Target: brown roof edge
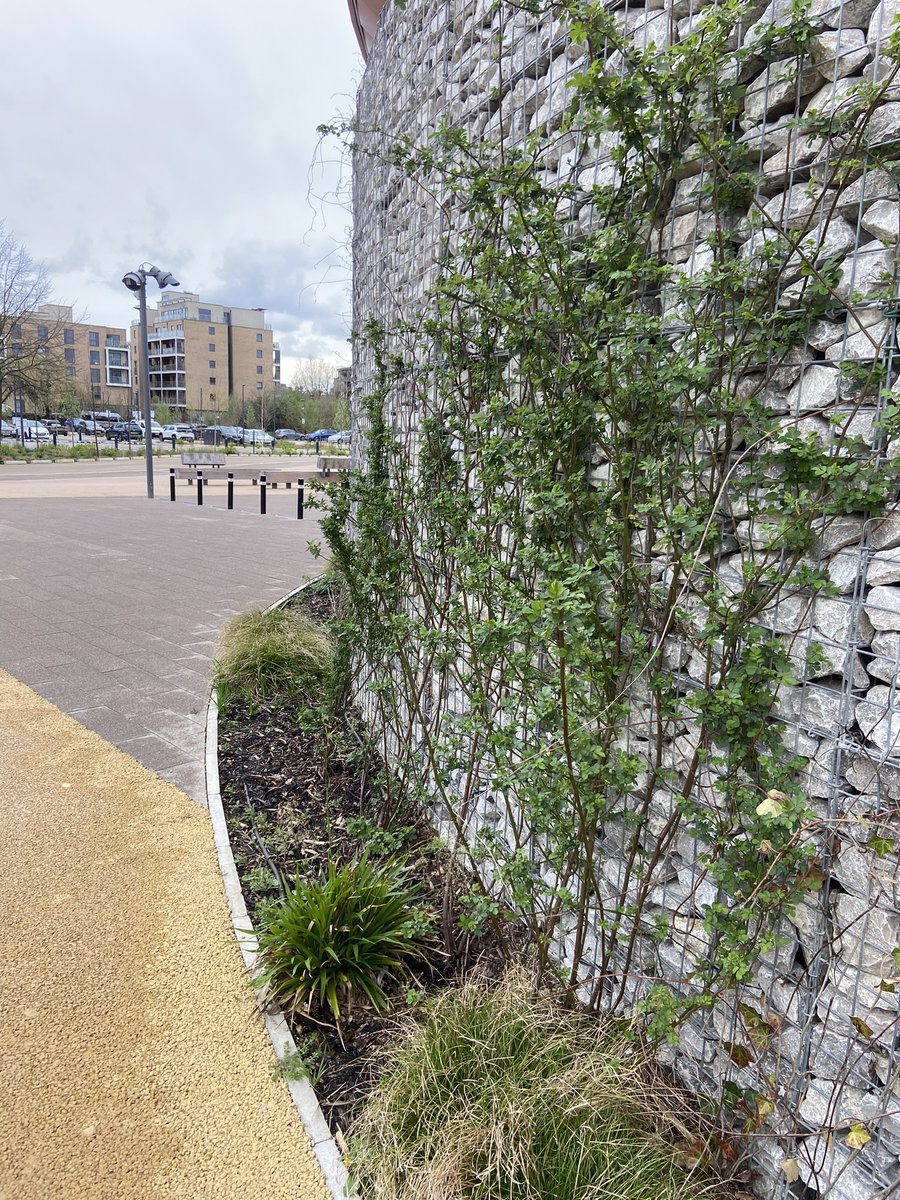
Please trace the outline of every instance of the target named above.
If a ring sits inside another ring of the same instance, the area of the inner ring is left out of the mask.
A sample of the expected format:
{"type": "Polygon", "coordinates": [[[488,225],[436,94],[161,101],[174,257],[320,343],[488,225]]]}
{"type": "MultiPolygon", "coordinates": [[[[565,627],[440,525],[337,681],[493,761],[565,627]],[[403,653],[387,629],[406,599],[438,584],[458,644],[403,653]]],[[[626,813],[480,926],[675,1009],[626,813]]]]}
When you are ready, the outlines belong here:
{"type": "Polygon", "coordinates": [[[364,58],[367,58],[377,27],[379,16],[387,0],[349,0],[349,5],[352,23],[364,58]]]}

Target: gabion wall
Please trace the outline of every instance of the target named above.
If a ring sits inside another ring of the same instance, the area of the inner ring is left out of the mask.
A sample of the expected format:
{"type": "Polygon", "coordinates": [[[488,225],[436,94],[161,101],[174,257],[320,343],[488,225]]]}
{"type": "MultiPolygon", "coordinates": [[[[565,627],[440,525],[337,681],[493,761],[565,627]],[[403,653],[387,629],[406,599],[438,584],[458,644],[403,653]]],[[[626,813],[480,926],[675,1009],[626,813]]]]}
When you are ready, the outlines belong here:
{"type": "MultiPolygon", "coordinates": [[[[762,1136],[754,1137],[755,1188],[761,1196],[830,1196],[857,1200],[900,1195],[900,1069],[895,955],[900,943],[897,857],[869,845],[871,830],[896,824],[900,790],[900,512],[874,522],[854,514],[828,525],[818,547],[837,592],[830,598],[785,597],[766,614],[771,631],[791,639],[799,659],[811,643],[821,648],[815,679],[781,691],[777,715],[787,729],[788,747],[808,760],[806,780],[811,804],[835,828],[824,887],[782,927],[783,944],[760,960],[753,982],[755,1002],[779,1032],[754,1063],[740,1069],[722,1046],[736,1040],[739,1014],[724,1005],[684,1026],[671,1062],[684,1084],[715,1093],[726,1078],[745,1088],[775,1075],[781,1100],[762,1136]],[[846,1146],[846,1130],[857,1120],[865,1122],[872,1139],[860,1152],[846,1146]],[[780,1166],[787,1155],[798,1158],[801,1180],[789,1183],[780,1166]]],[[[811,0],[816,30],[808,68],[798,72],[795,59],[772,63],[747,81],[742,135],[756,161],[757,195],[772,229],[821,226],[821,256],[842,259],[836,294],[844,306],[814,326],[805,346],[779,367],[765,400],[786,421],[828,440],[836,415],[875,453],[900,456],[900,442],[885,442],[878,425],[879,407],[858,407],[842,392],[841,363],[883,361],[888,383],[880,406],[900,400],[895,357],[897,308],[882,302],[884,279],[896,274],[900,192],[892,172],[865,164],[841,190],[809,187],[828,177],[829,140],[797,131],[796,118],[807,111],[836,112],[852,84],[886,77],[882,49],[900,0],[811,0]]],[[[559,129],[568,98],[565,80],[579,68],[582,51],[553,12],[538,19],[492,0],[410,0],[406,11],[387,3],[358,97],[357,126],[372,149],[396,133],[423,138],[444,119],[477,137],[514,139],[538,128],[559,129]]],[[[354,181],[355,327],[377,317],[388,326],[417,311],[432,282],[443,226],[438,202],[376,156],[356,155],[354,181]]],[[[652,898],[672,928],[659,954],[671,976],[682,979],[709,949],[701,912],[716,890],[699,877],[692,840],[682,837],[672,849],[665,883],[652,898]]],[[[712,260],[705,239],[715,228],[699,162],[678,184],[663,243],[671,262],[689,278],[712,260]]],[[[621,25],[639,47],[668,45],[692,29],[704,6],[693,0],[651,0],[617,9],[621,25]]],[[[576,178],[585,188],[614,176],[607,147],[583,143],[574,135],[557,140],[541,164],[549,179],[576,178]]],[[[736,522],[733,551],[719,565],[723,581],[739,579],[745,551],[766,547],[766,529],[749,519],[736,522]]],[[[897,103],[884,102],[872,118],[871,139],[884,147],[900,142],[900,91],[897,103]]],[[[354,367],[355,427],[364,435],[358,407],[374,380],[371,353],[358,342],[354,367]]],[[[740,36],[751,43],[788,10],[783,0],[753,10],[740,36]]],[[[706,664],[675,648],[669,666],[702,686],[706,664]]],[[[746,223],[744,252],[751,256],[764,236],[746,223]]],[[[413,454],[416,413],[398,413],[413,454]]],[[[656,815],[661,822],[671,814],[672,794],[655,796],[656,815]]],[[[591,209],[586,191],[577,221],[589,228],[591,209]]],[[[479,819],[495,820],[486,796],[479,819]]],[[[558,950],[566,958],[565,929],[558,950]]]]}

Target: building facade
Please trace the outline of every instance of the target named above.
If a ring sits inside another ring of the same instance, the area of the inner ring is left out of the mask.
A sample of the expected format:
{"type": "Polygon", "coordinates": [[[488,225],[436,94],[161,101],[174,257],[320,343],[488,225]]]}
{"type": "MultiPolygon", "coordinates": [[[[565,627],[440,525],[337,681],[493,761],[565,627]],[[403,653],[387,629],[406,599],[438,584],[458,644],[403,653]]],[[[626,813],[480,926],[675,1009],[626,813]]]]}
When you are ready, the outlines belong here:
{"type": "MultiPolygon", "coordinates": [[[[165,405],[173,410],[198,411],[223,409],[229,396],[239,397],[249,402],[270,393],[280,370],[271,328],[265,324],[265,309],[248,309],[202,301],[196,293],[167,291],[161,295],[158,307],[148,309],[148,351],[151,403],[165,405]]],[[[134,321],[130,333],[131,354],[136,357],[139,344],[139,325],[134,321]]]]}
{"type": "Polygon", "coordinates": [[[108,409],[127,412],[131,404],[131,354],[127,332],[122,328],[75,320],[71,306],[48,304],[10,324],[3,346],[3,357],[13,363],[28,363],[23,370],[9,372],[11,379],[19,379],[12,398],[14,408],[23,411],[36,411],[53,408],[53,396],[62,384],[74,385],[85,409],[108,409]]]}

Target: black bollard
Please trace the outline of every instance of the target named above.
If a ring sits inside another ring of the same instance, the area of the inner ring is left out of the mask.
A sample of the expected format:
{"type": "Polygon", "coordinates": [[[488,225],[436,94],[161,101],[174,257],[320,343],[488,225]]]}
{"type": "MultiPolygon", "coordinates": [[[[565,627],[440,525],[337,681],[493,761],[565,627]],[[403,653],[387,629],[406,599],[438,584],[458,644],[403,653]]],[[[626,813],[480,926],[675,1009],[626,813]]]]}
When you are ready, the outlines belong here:
{"type": "Polygon", "coordinates": [[[227,510],[233,510],[234,480],[234,474],[230,472],[228,473],[227,494],[227,510]]]}
{"type": "Polygon", "coordinates": [[[201,470],[197,470],[197,502],[198,506],[202,506],[203,502],[203,474],[201,470]]]}
{"type": "Polygon", "coordinates": [[[173,434],[171,438],[172,446],[173,453],[176,449],[176,435],[173,434]]]}
{"type": "Polygon", "coordinates": [[[297,485],[297,519],[302,521],[304,513],[304,481],[298,478],[297,485]]]}
{"type": "Polygon", "coordinates": [[[266,482],[266,477],[264,473],[259,476],[260,500],[260,514],[265,516],[267,509],[266,482]]]}
{"type": "Polygon", "coordinates": [[[176,477],[175,468],[170,468],[170,477],[169,481],[170,485],[170,502],[176,502],[176,477]]]}
{"type": "Polygon", "coordinates": [[[58,443],[57,442],[57,431],[54,430],[52,434],[53,446],[56,447],[58,443]]]}

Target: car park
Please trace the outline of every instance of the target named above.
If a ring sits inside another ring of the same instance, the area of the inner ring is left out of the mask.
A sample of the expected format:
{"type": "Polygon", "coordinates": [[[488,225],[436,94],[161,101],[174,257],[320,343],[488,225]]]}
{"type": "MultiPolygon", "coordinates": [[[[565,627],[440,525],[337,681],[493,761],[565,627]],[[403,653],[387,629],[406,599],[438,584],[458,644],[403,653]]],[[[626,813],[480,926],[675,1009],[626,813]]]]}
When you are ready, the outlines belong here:
{"type": "Polygon", "coordinates": [[[349,445],[351,441],[351,430],[343,430],[345,431],[340,431],[333,437],[330,440],[336,444],[340,444],[349,445]]]}
{"type": "Polygon", "coordinates": [[[108,426],[93,420],[83,420],[82,423],[84,433],[90,436],[94,436],[98,437],[106,434],[108,426]]]}
{"type": "Polygon", "coordinates": [[[178,441],[195,441],[195,434],[191,425],[180,423],[166,425],[162,427],[162,435],[164,440],[170,440],[174,437],[178,441]]]}
{"type": "Polygon", "coordinates": [[[246,428],[242,430],[242,441],[244,445],[261,446],[267,448],[274,446],[274,440],[272,436],[263,430],[254,428],[248,429],[246,428]]]}
{"type": "Polygon", "coordinates": [[[296,430],[291,428],[281,428],[275,430],[274,435],[277,440],[289,440],[296,441],[303,440],[305,436],[296,430]]]}
{"type": "Polygon", "coordinates": [[[0,419],[0,437],[10,437],[15,438],[17,434],[15,427],[5,420],[0,419]]]}
{"type": "Polygon", "coordinates": [[[321,429],[308,434],[308,440],[313,441],[327,441],[336,436],[337,431],[333,429],[321,429]]]}
{"type": "Polygon", "coordinates": [[[48,418],[43,421],[43,424],[51,435],[56,434],[64,434],[66,431],[65,425],[58,420],[53,418],[48,418]]]}

